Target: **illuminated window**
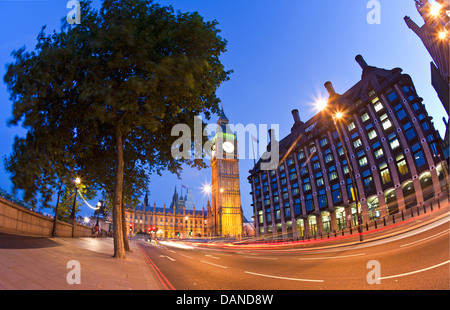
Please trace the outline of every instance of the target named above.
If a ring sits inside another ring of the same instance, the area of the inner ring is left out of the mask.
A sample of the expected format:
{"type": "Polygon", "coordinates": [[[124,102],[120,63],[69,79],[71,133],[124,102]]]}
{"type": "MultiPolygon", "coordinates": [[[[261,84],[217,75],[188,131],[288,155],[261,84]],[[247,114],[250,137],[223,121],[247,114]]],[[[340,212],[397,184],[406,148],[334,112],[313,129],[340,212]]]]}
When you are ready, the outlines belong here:
{"type": "Polygon", "coordinates": [[[362,115],[361,118],[362,122],[364,122],[370,119],[369,115],[367,114],[369,113],[366,113],[362,115]]]}
{"type": "Polygon", "coordinates": [[[388,167],[385,161],[379,165],[379,169],[381,177],[382,183],[384,184],[391,181],[391,179],[388,167]]]}
{"type": "Polygon", "coordinates": [[[403,175],[408,173],[408,168],[406,162],[406,161],[403,154],[401,154],[397,156],[396,159],[397,166],[400,174],[403,175]]]}
{"type": "Polygon", "coordinates": [[[372,140],[373,138],[377,137],[376,131],[374,130],[373,130],[369,132],[368,135],[369,139],[372,140]]]}

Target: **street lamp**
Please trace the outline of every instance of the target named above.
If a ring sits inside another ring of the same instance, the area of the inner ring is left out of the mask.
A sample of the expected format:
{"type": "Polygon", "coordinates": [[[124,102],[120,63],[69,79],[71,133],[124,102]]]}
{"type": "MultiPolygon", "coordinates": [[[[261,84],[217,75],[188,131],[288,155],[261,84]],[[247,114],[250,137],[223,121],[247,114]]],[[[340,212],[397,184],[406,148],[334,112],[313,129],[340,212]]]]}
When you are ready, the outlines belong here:
{"type": "Polygon", "coordinates": [[[69,217],[69,222],[73,224],[74,222],[75,224],[75,216],[76,200],[78,192],[78,186],[81,182],[81,180],[78,176],[74,181],[75,185],[75,193],[73,205],[71,213],[69,217]]]}
{"type": "MultiPolygon", "coordinates": [[[[352,185],[352,192],[351,190],[352,197],[356,204],[357,211],[358,231],[360,237],[360,241],[363,242],[362,229],[362,223],[360,207],[360,201],[358,192],[354,176],[354,172],[348,153],[347,149],[341,135],[338,122],[344,117],[343,113],[339,111],[335,112],[337,113],[330,115],[332,116],[334,125],[337,131],[340,142],[344,151],[344,154],[349,167],[350,173],[349,172],[352,185]]],[[[351,209],[350,212],[351,215],[351,209]]],[[[351,226],[351,221],[350,224],[351,226]]]]}
{"type": "Polygon", "coordinates": [[[186,239],[188,236],[188,232],[187,234],[188,226],[187,228],[188,224],[188,220],[189,218],[187,215],[185,218],[185,224],[186,222],[185,229],[185,233],[186,239]]]}
{"type": "Polygon", "coordinates": [[[434,4],[430,6],[429,14],[433,16],[434,17],[435,17],[439,16],[442,6],[441,4],[437,3],[434,4]]]}
{"type": "Polygon", "coordinates": [[[99,226],[99,218],[100,210],[102,206],[102,201],[99,201],[97,204],[97,211],[96,209],[97,215],[97,219],[96,226],[99,226]]]}

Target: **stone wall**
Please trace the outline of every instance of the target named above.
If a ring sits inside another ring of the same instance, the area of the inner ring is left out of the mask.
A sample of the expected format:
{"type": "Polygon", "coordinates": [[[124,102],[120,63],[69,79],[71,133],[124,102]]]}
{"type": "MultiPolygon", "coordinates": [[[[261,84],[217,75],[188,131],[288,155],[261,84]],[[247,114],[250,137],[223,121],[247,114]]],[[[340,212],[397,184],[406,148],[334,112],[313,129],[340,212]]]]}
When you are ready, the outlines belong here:
{"type": "MultiPolygon", "coordinates": [[[[1,197],[0,198],[0,232],[15,234],[34,236],[49,237],[52,235],[53,223],[53,219],[37,213],[20,206],[1,197]]],[[[91,228],[80,225],[75,225],[75,229],[73,229],[73,225],[61,221],[57,221],[56,230],[56,237],[90,237],[92,234],[91,228]]]]}

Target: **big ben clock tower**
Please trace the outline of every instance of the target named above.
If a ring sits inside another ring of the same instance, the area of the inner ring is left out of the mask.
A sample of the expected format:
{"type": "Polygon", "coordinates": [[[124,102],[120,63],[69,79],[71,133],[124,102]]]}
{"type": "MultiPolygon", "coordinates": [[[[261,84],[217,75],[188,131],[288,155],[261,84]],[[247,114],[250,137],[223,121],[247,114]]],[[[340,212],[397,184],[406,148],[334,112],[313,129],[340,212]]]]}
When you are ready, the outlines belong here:
{"type": "Polygon", "coordinates": [[[222,107],[221,115],[217,123],[218,127],[217,132],[213,139],[211,164],[212,184],[212,203],[214,219],[214,232],[216,236],[241,238],[243,227],[240,193],[239,164],[236,135],[231,132],[228,125],[229,121],[226,117],[222,107]]]}

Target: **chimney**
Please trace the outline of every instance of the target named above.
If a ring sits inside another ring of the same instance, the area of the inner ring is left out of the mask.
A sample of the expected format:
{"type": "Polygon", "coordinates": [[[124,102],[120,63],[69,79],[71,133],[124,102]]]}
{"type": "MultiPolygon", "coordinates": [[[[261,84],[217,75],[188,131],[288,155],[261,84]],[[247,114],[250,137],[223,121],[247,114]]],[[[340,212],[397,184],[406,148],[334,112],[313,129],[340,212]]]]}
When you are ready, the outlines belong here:
{"type": "Polygon", "coordinates": [[[299,115],[299,111],[297,109],[293,109],[291,113],[292,113],[294,120],[294,124],[296,124],[300,122],[301,122],[300,116],[299,115]]]}
{"type": "Polygon", "coordinates": [[[355,58],[355,59],[361,67],[362,69],[366,69],[364,68],[368,67],[368,65],[364,59],[361,55],[357,55],[355,58]]]}
{"type": "Polygon", "coordinates": [[[328,83],[327,81],[324,85],[328,92],[329,96],[331,96],[335,94],[336,94],[336,93],[332,84],[329,80],[328,83]]]}

